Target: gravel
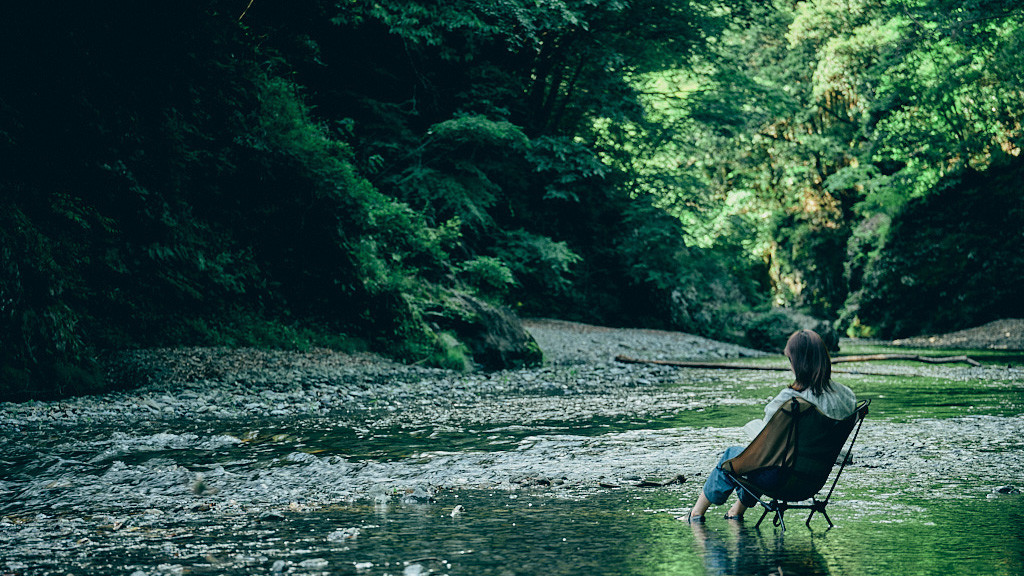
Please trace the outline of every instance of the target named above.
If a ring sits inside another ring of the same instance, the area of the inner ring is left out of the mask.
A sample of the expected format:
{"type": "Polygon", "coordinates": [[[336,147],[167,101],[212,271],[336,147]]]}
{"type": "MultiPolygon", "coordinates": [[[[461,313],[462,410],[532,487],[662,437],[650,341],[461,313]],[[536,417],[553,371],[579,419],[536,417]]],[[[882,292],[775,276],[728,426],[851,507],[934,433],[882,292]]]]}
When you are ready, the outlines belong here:
{"type": "Polygon", "coordinates": [[[655,366],[620,364],[613,359],[620,354],[653,359],[697,359],[716,360],[761,356],[762,352],[683,333],[636,329],[613,329],[555,320],[529,320],[524,323],[545,353],[545,361],[542,367],[515,371],[465,373],[402,364],[372,353],[347,353],[318,348],[303,352],[255,349],[201,348],[149,349],[119,352],[108,361],[108,375],[123,391],[50,402],[0,403],[0,424],[18,427],[36,422],[81,423],[175,419],[229,419],[323,415],[338,409],[359,410],[383,406],[391,411],[426,402],[474,402],[487,395],[520,392],[528,394],[590,392],[656,384],[671,376],[673,370],[655,366]]]}
{"type": "MultiPolygon", "coordinates": [[[[673,377],[674,369],[648,365],[627,365],[614,361],[617,354],[652,360],[726,361],[731,359],[766,356],[763,352],[684,333],[642,329],[610,328],[550,319],[533,319],[523,322],[545,354],[544,366],[526,370],[466,373],[402,364],[375,354],[313,349],[303,352],[254,349],[201,348],[150,349],[119,352],[108,363],[109,378],[122,385],[124,391],[48,402],[0,403],[0,424],[18,427],[37,422],[90,423],[95,421],[313,416],[339,409],[357,410],[383,406],[395,412],[407,406],[433,402],[473,402],[491,394],[600,392],[663,383],[673,377]]],[[[895,341],[896,345],[924,347],[955,347],[1024,349],[1024,320],[1011,319],[948,335],[895,341]]]]}
{"type": "Polygon", "coordinates": [[[892,344],[897,346],[945,349],[980,349],[1003,350],[1024,350],[1024,319],[1002,319],[976,327],[946,334],[932,335],[893,340],[892,344]]]}
{"type": "MultiPolygon", "coordinates": [[[[527,488],[536,489],[557,506],[610,488],[672,484],[658,490],[687,507],[723,448],[745,441],[735,409],[756,413],[786,377],[775,372],[696,370],[615,362],[617,354],[656,360],[728,361],[764,353],[687,334],[648,330],[606,328],[539,318],[524,323],[545,353],[544,366],[513,371],[465,373],[400,364],[376,355],[317,350],[298,352],[196,348],[126,351],[110,362],[111,376],[128,386],[124,391],[57,401],[0,404],[0,449],[8,474],[0,480],[0,531],[10,571],[24,572],[27,558],[73,568],[127,552],[165,573],[180,573],[184,563],[223,557],[249,572],[258,563],[276,573],[325,570],[324,542],[331,552],[376,537],[376,525],[336,524],[337,510],[407,511],[418,527],[429,514],[453,522],[480,518],[470,502],[482,502],[501,512],[527,488]],[[300,526],[310,539],[265,548],[265,536],[300,526]],[[447,498],[444,511],[425,511],[441,493],[447,498]]],[[[918,500],[1016,498],[1024,482],[1019,471],[1004,464],[1024,451],[1020,392],[1021,368],[888,365],[884,370],[940,377],[955,401],[971,395],[965,407],[943,417],[890,403],[902,390],[881,388],[886,379],[846,373],[850,385],[874,396],[872,420],[859,437],[856,462],[843,483],[872,496],[859,502],[860,510],[889,521],[912,520],[920,510],[891,506],[911,496],[918,500]]],[[[930,378],[917,389],[933,397],[930,378]]],[[[778,364],[786,360],[777,355],[758,362],[778,364]]],[[[396,535],[408,524],[389,524],[396,535]]]]}

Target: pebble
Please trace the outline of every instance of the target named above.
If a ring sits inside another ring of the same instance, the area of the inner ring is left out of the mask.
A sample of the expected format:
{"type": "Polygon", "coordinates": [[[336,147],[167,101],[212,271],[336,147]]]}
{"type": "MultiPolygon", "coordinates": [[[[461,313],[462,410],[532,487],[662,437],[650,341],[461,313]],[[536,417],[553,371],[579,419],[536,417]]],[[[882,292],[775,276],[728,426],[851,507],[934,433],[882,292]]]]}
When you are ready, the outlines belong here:
{"type": "MultiPolygon", "coordinates": [[[[297,352],[211,349],[144,350],[124,353],[127,363],[148,368],[148,383],[130,391],[47,402],[0,404],[0,427],[13,446],[31,433],[45,435],[82,424],[85,431],[115,429],[94,440],[66,440],[66,452],[86,454],[82,462],[59,462],[63,470],[85,470],[89,485],[59,484],[65,508],[102,499],[121,502],[144,515],[131,515],[133,526],[110,522],[121,535],[137,529],[149,530],[167,520],[150,517],[174,510],[172,516],[216,509],[216,514],[281,523],[291,502],[309,504],[365,501],[388,503],[392,494],[404,504],[431,502],[429,486],[485,486],[525,493],[514,505],[527,501],[526,489],[567,490],[596,479],[595,463],[608,478],[642,482],[648,477],[669,478],[679,471],[679,459],[644,460],[647,454],[687,449],[689,461],[705,457],[702,446],[681,447],[669,433],[623,432],[613,447],[624,446],[620,462],[600,451],[602,444],[588,440],[571,440],[581,453],[565,451],[568,442],[548,433],[523,438],[519,431],[547,418],[560,419],[568,409],[581,422],[622,414],[639,421],[651,410],[685,410],[707,399],[701,392],[680,392],[665,385],[680,382],[679,370],[660,366],[619,364],[613,358],[626,350],[640,358],[701,359],[762,354],[686,335],[636,330],[611,330],[557,322],[527,323],[546,355],[546,365],[518,371],[462,373],[395,363],[377,356],[326,351],[297,352]],[[421,431],[424,442],[485,424],[497,443],[510,443],[490,454],[428,455],[411,473],[402,461],[366,464],[341,453],[308,453],[308,431],[261,419],[267,414],[295,423],[307,415],[339,427],[355,423],[351,430],[363,440],[390,428],[421,431]],[[222,454],[259,450],[262,467],[243,460],[230,463],[222,454]],[[193,454],[187,468],[177,454],[193,454]],[[199,422],[193,427],[181,427],[180,421],[199,422]]],[[[934,434],[940,424],[923,423],[929,433],[911,435],[893,441],[872,439],[873,428],[867,424],[859,458],[870,468],[885,465],[911,453],[917,459],[941,454],[945,436],[934,434]]],[[[982,485],[992,499],[1021,493],[1008,476],[998,476],[982,485]]],[[[317,534],[333,543],[358,538],[359,528],[328,529],[317,534]]],[[[296,564],[279,559],[270,571],[283,573],[296,564]]],[[[982,432],[1003,422],[978,420],[982,432]]],[[[466,512],[460,504],[448,512],[453,519],[466,512]]],[[[986,372],[970,372],[972,381],[989,378],[986,372]]],[[[356,562],[356,570],[372,569],[372,562],[356,562]]],[[[422,507],[431,515],[445,513],[422,507]]],[[[0,485],[0,493],[16,487],[0,485]]]]}
{"type": "Polygon", "coordinates": [[[298,565],[303,568],[313,570],[320,570],[324,569],[328,567],[329,563],[326,559],[320,558],[314,558],[301,561],[298,565]]]}
{"type": "Polygon", "coordinates": [[[357,538],[360,534],[360,529],[355,527],[349,527],[351,528],[339,529],[329,534],[326,539],[331,542],[339,542],[357,538]]]}
{"type": "Polygon", "coordinates": [[[762,353],[682,333],[624,329],[609,329],[559,321],[528,321],[524,323],[545,353],[546,366],[514,372],[514,380],[509,372],[458,374],[439,369],[404,365],[370,353],[350,354],[325,350],[302,352],[248,349],[191,348],[135,350],[121,352],[107,365],[111,380],[146,373],[145,383],[126,392],[71,398],[56,402],[0,403],[0,425],[15,430],[33,422],[58,421],[69,424],[114,421],[126,423],[157,418],[201,418],[292,417],[305,414],[320,415],[336,409],[360,409],[372,401],[391,413],[407,409],[405,402],[419,397],[472,399],[484,393],[554,389],[563,394],[577,394],[579,390],[609,385],[608,370],[623,383],[649,385],[659,382],[658,368],[619,365],[613,358],[626,349],[638,355],[673,359],[754,356],[762,353]],[[631,376],[640,376],[636,382],[628,382],[631,376]]]}
{"type": "Polygon", "coordinates": [[[434,500],[432,496],[428,490],[422,487],[418,486],[415,488],[407,491],[402,497],[402,503],[422,503],[433,502],[434,500]]]}

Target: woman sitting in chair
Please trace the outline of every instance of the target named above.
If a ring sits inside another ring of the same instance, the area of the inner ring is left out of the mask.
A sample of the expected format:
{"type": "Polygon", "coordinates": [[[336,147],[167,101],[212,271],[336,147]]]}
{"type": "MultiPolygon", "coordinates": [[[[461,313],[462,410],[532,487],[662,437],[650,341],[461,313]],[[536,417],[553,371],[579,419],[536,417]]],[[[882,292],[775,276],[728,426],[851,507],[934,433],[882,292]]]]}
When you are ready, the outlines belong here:
{"type": "MultiPolygon", "coordinates": [[[[856,397],[850,388],[831,380],[831,361],[827,348],[819,335],[811,330],[800,330],[789,338],[784,353],[788,357],[796,380],[781,392],[766,406],[764,420],[753,420],[743,428],[753,439],[779,408],[794,397],[800,397],[815,405],[820,411],[830,418],[840,420],[849,416],[856,410],[856,397]]],[[[752,494],[738,485],[722,471],[722,464],[741,453],[745,447],[734,446],[726,449],[717,466],[711,471],[697,501],[686,518],[688,522],[702,522],[706,511],[711,504],[723,505],[733,491],[737,491],[737,500],[724,517],[728,519],[740,520],[747,509],[755,505],[760,494],[752,494]]],[[[768,489],[771,484],[771,478],[763,478],[761,485],[768,489]]]]}

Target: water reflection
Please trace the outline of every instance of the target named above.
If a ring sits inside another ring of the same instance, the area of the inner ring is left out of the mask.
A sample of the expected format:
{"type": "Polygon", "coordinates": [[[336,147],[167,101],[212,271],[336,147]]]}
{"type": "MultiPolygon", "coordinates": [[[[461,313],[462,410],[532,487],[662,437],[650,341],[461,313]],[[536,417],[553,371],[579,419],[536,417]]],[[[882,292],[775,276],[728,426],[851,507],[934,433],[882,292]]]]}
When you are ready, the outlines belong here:
{"type": "Polygon", "coordinates": [[[695,548],[702,559],[708,576],[728,575],[732,576],[753,575],[787,576],[798,575],[826,575],[831,574],[826,560],[816,549],[814,538],[784,542],[784,533],[759,530],[739,522],[727,521],[725,529],[711,530],[704,524],[692,524],[695,548]]]}

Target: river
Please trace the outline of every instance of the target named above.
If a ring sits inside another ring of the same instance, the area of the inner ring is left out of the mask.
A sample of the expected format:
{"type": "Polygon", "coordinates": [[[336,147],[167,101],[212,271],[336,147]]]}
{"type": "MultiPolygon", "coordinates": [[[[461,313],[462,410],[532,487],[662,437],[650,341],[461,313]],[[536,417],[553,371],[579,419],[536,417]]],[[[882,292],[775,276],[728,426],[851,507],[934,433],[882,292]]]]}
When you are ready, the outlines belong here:
{"type": "MultiPolygon", "coordinates": [[[[808,529],[797,511],[789,512],[785,533],[767,523],[755,529],[756,514],[741,523],[722,519],[725,507],[711,509],[706,524],[693,526],[675,519],[687,511],[723,447],[745,442],[739,427],[761,413],[764,403],[788,382],[783,372],[701,370],[614,363],[614,349],[628,349],[633,356],[727,358],[752,365],[781,365],[785,360],[669,333],[604,331],[598,333],[536,334],[543,348],[572,340],[577,350],[598,350],[598,361],[555,353],[542,368],[486,374],[460,374],[380,363],[346,368],[344,374],[262,384],[228,378],[215,385],[204,379],[61,402],[0,406],[0,574],[150,574],[563,575],[1024,574],[1024,470],[1024,373],[1019,356],[973,350],[983,367],[882,362],[837,365],[836,378],[873,402],[854,454],[828,509],[836,528],[815,517],[808,529]],[[682,475],[685,481],[647,487],[682,475]]],[[[855,345],[853,352],[886,351],[876,346],[855,345]]]]}

